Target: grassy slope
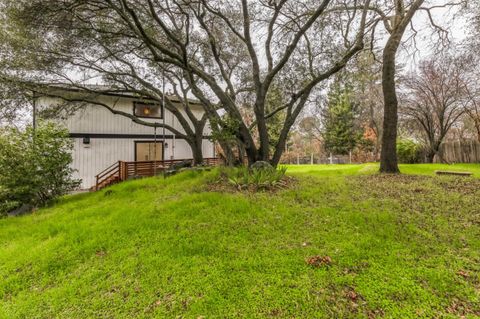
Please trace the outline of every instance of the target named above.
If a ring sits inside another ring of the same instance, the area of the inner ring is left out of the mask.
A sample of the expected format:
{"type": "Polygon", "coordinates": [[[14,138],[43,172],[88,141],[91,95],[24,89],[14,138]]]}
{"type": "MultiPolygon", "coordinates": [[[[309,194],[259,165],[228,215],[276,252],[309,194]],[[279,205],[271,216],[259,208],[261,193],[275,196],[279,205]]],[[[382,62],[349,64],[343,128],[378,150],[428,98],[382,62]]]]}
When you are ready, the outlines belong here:
{"type": "MultiPolygon", "coordinates": [[[[402,177],[384,177],[368,174],[376,171],[376,165],[362,165],[289,167],[290,172],[299,178],[296,188],[273,194],[234,194],[206,192],[205,187],[214,173],[202,174],[189,172],[167,179],[148,179],[121,184],[101,192],[68,197],[56,206],[25,217],[0,220],[0,318],[71,318],[94,317],[125,318],[174,318],[275,317],[284,318],[379,317],[396,318],[480,316],[480,179],[406,176],[402,177]],[[305,264],[305,257],[328,254],[334,262],[330,267],[315,269],[305,264]]],[[[403,172],[431,174],[439,165],[404,165],[403,172]]],[[[469,169],[480,177],[480,165],[456,166],[461,170],[469,169]]]]}

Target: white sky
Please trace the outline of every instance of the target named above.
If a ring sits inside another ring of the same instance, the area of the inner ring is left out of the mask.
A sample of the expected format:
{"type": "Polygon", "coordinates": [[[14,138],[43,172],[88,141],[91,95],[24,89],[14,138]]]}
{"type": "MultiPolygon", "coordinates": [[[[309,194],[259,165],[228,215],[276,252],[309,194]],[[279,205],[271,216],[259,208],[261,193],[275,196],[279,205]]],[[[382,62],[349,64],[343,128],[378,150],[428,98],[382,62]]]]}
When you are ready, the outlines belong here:
{"type": "MultiPolygon", "coordinates": [[[[398,62],[405,64],[406,71],[414,71],[420,59],[424,59],[433,54],[435,49],[432,44],[438,42],[438,35],[434,33],[427,15],[424,11],[418,11],[412,20],[414,28],[418,31],[416,38],[416,42],[418,50],[415,50],[412,41],[407,42],[400,50],[398,56],[398,62]]],[[[458,8],[452,8],[450,9],[436,9],[432,11],[432,17],[435,23],[444,28],[449,32],[448,36],[451,41],[451,46],[458,46],[465,40],[468,35],[468,22],[466,17],[458,15],[458,8]]],[[[409,30],[404,36],[404,40],[408,39],[412,33],[409,30]]]]}

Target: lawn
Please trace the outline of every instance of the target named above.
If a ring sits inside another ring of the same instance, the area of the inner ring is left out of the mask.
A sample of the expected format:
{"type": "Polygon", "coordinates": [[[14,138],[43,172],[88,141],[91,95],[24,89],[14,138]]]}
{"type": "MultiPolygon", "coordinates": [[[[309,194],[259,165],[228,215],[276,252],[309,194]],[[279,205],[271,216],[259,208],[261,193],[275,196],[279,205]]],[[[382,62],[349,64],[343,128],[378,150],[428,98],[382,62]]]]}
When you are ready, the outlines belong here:
{"type": "Polygon", "coordinates": [[[275,192],[249,193],[211,192],[209,187],[218,172],[186,172],[166,179],[154,178],[127,182],[96,193],[68,196],[52,207],[40,210],[33,215],[0,220],[0,318],[439,318],[480,318],[480,178],[433,176],[436,169],[470,170],[480,177],[480,165],[405,165],[400,168],[407,175],[385,176],[374,174],[378,168],[375,164],[359,165],[289,166],[288,171],[296,180],[291,188],[275,192]],[[328,257],[329,261],[314,267],[305,262],[312,256],[328,257]]]}

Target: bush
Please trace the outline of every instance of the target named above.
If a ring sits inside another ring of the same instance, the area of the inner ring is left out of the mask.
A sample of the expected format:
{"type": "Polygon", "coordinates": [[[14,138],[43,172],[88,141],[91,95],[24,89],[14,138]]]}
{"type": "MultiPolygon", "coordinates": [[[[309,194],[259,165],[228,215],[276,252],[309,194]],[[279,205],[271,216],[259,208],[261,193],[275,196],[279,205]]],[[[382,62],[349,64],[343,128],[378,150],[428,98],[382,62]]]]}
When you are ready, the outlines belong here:
{"type": "Polygon", "coordinates": [[[58,197],[65,194],[78,187],[80,182],[71,177],[73,171],[70,167],[72,160],[71,154],[72,142],[66,130],[57,128],[52,124],[45,123],[40,125],[35,131],[30,127],[23,131],[16,129],[5,129],[0,132],[0,215],[4,215],[8,212],[25,205],[33,207],[43,206],[58,197]]]}
{"type": "Polygon", "coordinates": [[[419,163],[421,160],[421,145],[412,140],[408,139],[402,139],[397,141],[397,151],[398,161],[401,163],[405,163],[410,164],[419,163]]]}
{"type": "Polygon", "coordinates": [[[246,189],[252,189],[256,191],[261,190],[270,189],[280,185],[285,176],[286,168],[284,167],[278,169],[271,167],[254,168],[250,168],[242,166],[242,167],[233,168],[229,169],[225,172],[229,183],[233,185],[239,190],[246,189]]]}

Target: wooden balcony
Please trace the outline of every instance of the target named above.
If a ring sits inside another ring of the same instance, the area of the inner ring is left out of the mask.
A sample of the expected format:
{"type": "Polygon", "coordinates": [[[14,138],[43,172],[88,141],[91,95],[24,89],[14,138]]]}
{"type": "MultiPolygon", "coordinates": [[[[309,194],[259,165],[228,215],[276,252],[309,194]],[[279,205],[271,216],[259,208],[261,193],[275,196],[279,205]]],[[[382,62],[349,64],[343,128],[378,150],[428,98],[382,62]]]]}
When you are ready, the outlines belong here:
{"type": "MultiPolygon", "coordinates": [[[[111,165],[96,176],[96,185],[91,189],[96,191],[113,184],[121,182],[131,178],[156,176],[154,175],[164,174],[166,170],[174,165],[182,163],[188,163],[193,164],[193,159],[177,159],[173,160],[151,161],[119,161],[111,165]]],[[[203,165],[210,166],[215,166],[219,165],[221,160],[218,158],[204,158],[203,165]]]]}

